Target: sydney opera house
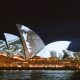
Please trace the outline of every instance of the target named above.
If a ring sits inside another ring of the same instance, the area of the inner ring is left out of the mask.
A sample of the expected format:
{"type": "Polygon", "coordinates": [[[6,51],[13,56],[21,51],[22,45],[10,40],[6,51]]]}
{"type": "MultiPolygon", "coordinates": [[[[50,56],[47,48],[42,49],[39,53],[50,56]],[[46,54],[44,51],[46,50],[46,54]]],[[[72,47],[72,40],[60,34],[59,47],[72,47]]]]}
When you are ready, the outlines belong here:
{"type": "Polygon", "coordinates": [[[23,25],[21,25],[17,24],[17,28],[20,34],[20,37],[17,36],[13,34],[8,33],[4,33],[5,41],[4,40],[0,40],[0,68],[3,69],[1,68],[6,68],[6,67],[10,69],[11,66],[11,68],[15,68],[19,69],[21,68],[30,69],[28,68],[32,69],[36,68],[37,69],[44,69],[42,68],[47,69],[80,69],[80,52],[78,51],[72,51],[68,49],[69,45],[73,42],[69,41],[56,41],[46,45],[44,43],[38,35],[33,31],[27,27],[26,27],[23,25]]]}

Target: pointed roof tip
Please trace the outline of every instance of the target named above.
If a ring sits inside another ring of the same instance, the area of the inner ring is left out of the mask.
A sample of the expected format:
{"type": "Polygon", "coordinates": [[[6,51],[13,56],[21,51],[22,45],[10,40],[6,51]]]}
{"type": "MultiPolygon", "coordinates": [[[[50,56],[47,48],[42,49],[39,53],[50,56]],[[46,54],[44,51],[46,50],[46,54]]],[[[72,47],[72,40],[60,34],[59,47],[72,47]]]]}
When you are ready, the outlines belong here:
{"type": "Polygon", "coordinates": [[[18,38],[19,40],[19,37],[13,34],[9,33],[4,33],[4,35],[7,40],[11,39],[15,39],[18,38]]]}
{"type": "Polygon", "coordinates": [[[33,30],[28,27],[24,25],[20,24],[16,24],[17,28],[20,29],[20,27],[22,31],[23,30],[27,32],[30,31],[31,31],[33,30]]]}
{"type": "Polygon", "coordinates": [[[17,28],[18,27],[21,27],[23,25],[16,23],[17,28]]]}
{"type": "Polygon", "coordinates": [[[22,24],[16,23],[14,24],[19,25],[20,25],[22,24]]]}

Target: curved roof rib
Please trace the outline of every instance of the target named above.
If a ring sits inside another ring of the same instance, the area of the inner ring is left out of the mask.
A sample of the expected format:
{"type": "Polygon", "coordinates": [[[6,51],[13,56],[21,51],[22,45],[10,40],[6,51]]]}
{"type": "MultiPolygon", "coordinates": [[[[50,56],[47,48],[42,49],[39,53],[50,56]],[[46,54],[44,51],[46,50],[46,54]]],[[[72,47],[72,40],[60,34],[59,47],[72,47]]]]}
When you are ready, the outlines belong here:
{"type": "Polygon", "coordinates": [[[27,59],[33,58],[32,57],[36,55],[34,54],[37,54],[41,49],[45,47],[45,44],[44,43],[38,35],[33,31],[27,27],[23,25],[17,24],[17,27],[20,33],[23,45],[25,57],[27,59]]]}

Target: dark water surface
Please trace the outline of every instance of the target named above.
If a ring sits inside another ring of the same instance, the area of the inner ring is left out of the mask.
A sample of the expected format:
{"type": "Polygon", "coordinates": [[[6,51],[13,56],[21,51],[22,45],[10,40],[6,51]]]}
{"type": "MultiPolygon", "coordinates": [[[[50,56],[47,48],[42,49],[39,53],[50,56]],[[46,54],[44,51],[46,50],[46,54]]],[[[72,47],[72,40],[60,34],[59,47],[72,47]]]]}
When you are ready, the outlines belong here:
{"type": "Polygon", "coordinates": [[[80,71],[76,70],[0,70],[0,80],[80,80],[80,71]]]}

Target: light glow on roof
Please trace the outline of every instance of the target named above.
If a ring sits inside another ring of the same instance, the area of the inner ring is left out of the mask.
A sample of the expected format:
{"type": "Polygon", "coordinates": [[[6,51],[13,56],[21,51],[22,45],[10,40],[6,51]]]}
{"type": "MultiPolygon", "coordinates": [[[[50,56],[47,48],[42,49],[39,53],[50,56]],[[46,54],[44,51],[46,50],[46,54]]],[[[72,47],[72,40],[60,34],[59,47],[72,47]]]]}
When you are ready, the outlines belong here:
{"type": "Polygon", "coordinates": [[[63,53],[62,50],[66,50],[70,44],[72,42],[68,41],[57,41],[52,43],[51,43],[45,46],[37,55],[38,56],[45,57],[43,58],[51,57],[50,53],[51,51],[55,51],[56,52],[56,56],[59,57],[60,57],[61,54],[63,57],[63,53]]]}
{"type": "Polygon", "coordinates": [[[20,38],[15,35],[8,33],[4,33],[5,36],[7,41],[10,41],[15,40],[20,38]]]}

